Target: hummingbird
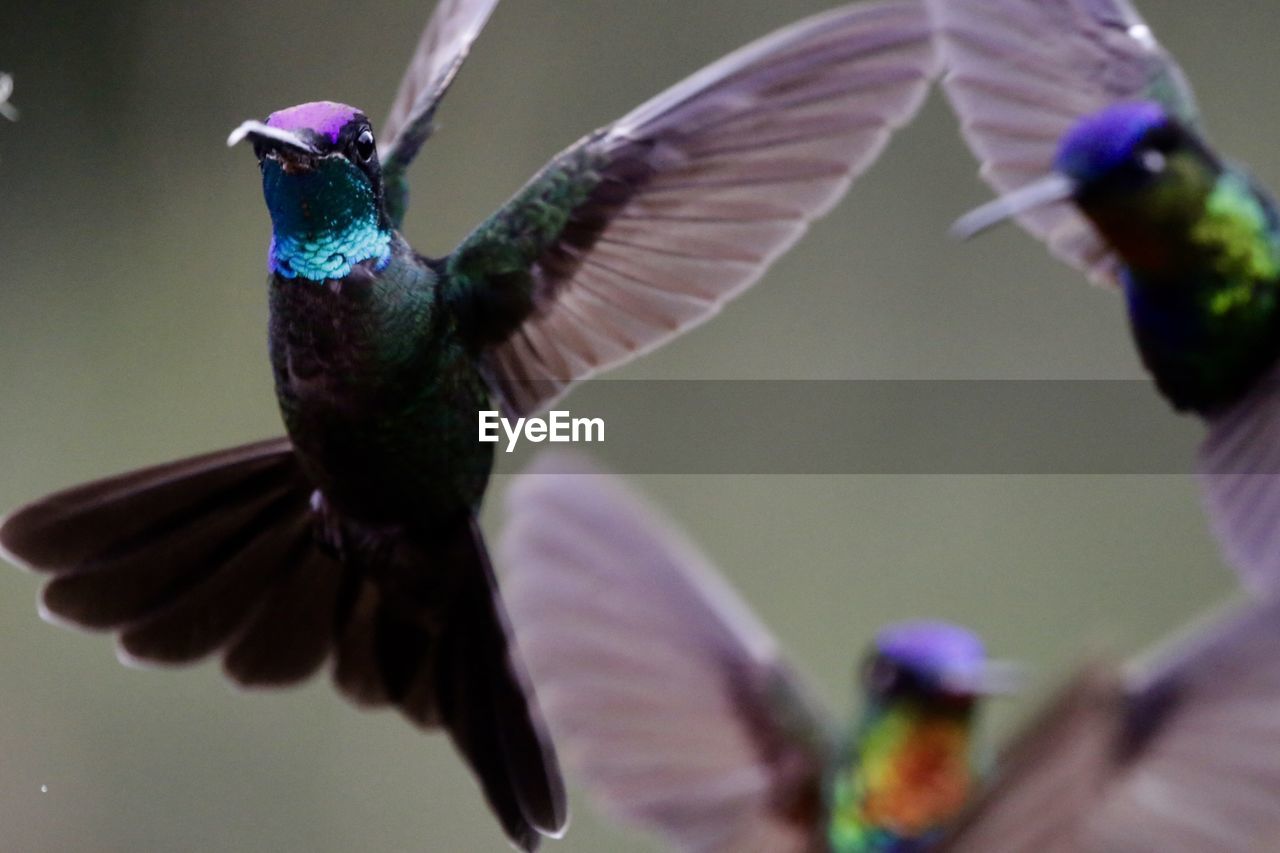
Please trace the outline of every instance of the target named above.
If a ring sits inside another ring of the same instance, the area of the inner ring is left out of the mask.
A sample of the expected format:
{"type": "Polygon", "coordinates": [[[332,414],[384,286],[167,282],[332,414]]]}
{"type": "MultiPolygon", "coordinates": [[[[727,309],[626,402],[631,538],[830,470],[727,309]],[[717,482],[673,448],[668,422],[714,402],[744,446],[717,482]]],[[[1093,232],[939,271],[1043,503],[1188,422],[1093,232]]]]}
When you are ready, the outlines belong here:
{"type": "Polygon", "coordinates": [[[856,675],[863,711],[846,726],[837,726],[752,612],[688,540],[622,483],[579,458],[550,454],[516,477],[507,497],[507,522],[499,547],[503,589],[515,635],[538,692],[550,731],[598,805],[618,819],[659,834],[672,849],[705,853],[785,853],[828,849],[840,853],[919,850],[940,840],[947,827],[960,817],[978,783],[978,716],[983,697],[1013,687],[1010,664],[988,659],[981,639],[964,628],[944,622],[917,621],[888,625],[877,634],[856,675]]]}
{"type": "Polygon", "coordinates": [[[1202,850],[1238,853],[1272,848],[1280,835],[1280,607],[1280,597],[1260,596],[1211,611],[1144,654],[1123,662],[1101,657],[1087,662],[992,756],[974,730],[983,698],[1015,689],[1022,675],[1011,663],[988,659],[978,636],[949,623],[913,622],[890,625],[877,633],[857,675],[863,710],[841,734],[779,651],[778,644],[703,555],[623,484],[578,458],[552,455],[516,477],[507,497],[507,524],[500,546],[503,586],[517,640],[539,691],[548,726],[590,795],[615,818],[657,833],[675,850],[717,853],[734,851],[870,853],[1049,851],[1053,853],[1202,850]]]}
{"type": "Polygon", "coordinates": [[[923,0],[844,6],[801,21],[727,56],[563,151],[448,255],[432,259],[414,251],[398,230],[408,207],[407,170],[433,130],[436,110],[497,0],[442,0],[426,26],[385,123],[377,130],[356,107],[327,101],[300,104],[239,125],[227,143],[249,142],[259,165],[272,232],[267,255],[270,359],[287,436],[131,472],[50,495],[11,514],[0,527],[0,544],[12,561],[49,575],[40,606],[48,619],[116,633],[121,656],[131,661],[179,665],[220,652],[226,675],[242,686],[277,686],[299,682],[329,661],[338,691],[360,706],[392,706],[420,728],[444,728],[476,776],[508,839],[523,850],[563,831],[567,817],[561,776],[509,629],[476,516],[491,472],[493,445],[478,441],[478,413],[497,405],[511,418],[538,412],[579,380],[642,353],[712,316],[725,301],[752,283],[838,199],[922,103],[938,65],[923,0]]]}
{"type": "Polygon", "coordinates": [[[1211,523],[1227,557],[1255,590],[1280,583],[1280,331],[1280,214],[1271,195],[1243,168],[1220,156],[1205,138],[1198,108],[1185,74],[1126,0],[930,0],[947,71],[943,85],[985,178],[1003,196],[957,221],[956,232],[966,238],[1012,216],[1055,253],[1099,282],[1122,290],[1137,351],[1159,390],[1175,410],[1200,416],[1208,427],[1196,464],[1211,523]]]}

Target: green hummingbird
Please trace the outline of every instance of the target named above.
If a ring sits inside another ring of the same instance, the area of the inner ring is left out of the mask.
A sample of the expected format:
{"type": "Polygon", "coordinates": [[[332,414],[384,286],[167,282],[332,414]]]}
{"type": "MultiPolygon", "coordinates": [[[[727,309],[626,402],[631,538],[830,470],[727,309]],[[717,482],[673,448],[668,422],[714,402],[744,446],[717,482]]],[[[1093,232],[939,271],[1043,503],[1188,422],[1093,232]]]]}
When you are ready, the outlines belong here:
{"type": "Polygon", "coordinates": [[[552,734],[600,807],[621,820],[660,834],[672,849],[705,853],[786,853],[821,850],[855,853],[923,850],[960,817],[978,783],[979,747],[976,726],[982,697],[1011,688],[1011,666],[987,658],[982,641],[967,629],[941,622],[905,622],[879,631],[857,675],[864,710],[847,727],[836,726],[780,651],[774,638],[702,555],[664,519],[617,480],[575,457],[547,453],[516,478],[507,496],[507,524],[500,543],[503,590],[518,643],[533,678],[552,734]]]}
{"type": "Polygon", "coordinates": [[[469,764],[509,839],[526,850],[563,829],[567,813],[559,771],[508,630],[476,517],[489,477],[494,445],[478,441],[478,414],[498,404],[510,417],[534,414],[574,382],[646,351],[712,316],[726,300],[756,280],[849,186],[922,103],[937,66],[930,24],[921,0],[844,6],[802,21],[733,53],[566,149],[445,258],[415,253],[398,231],[407,202],[406,171],[432,130],[436,109],[497,0],[442,0],[428,24],[379,136],[362,111],[333,101],[302,104],[241,125],[228,140],[253,144],[273,230],[268,254],[269,350],[286,437],[121,475],[45,497],[6,518],[0,540],[11,560],[50,575],[41,608],[50,619],[117,633],[123,657],[176,665],[221,652],[225,672],[242,685],[282,685],[304,680],[329,660],[338,689],[358,705],[393,706],[421,728],[443,727],[469,764]]]}
{"type": "Polygon", "coordinates": [[[1012,216],[1060,257],[1125,295],[1131,328],[1143,362],[1173,408],[1198,414],[1209,427],[1197,461],[1206,505],[1227,556],[1255,589],[1280,583],[1280,236],[1280,215],[1271,196],[1244,170],[1219,156],[1203,137],[1198,109],[1185,75],[1126,0],[930,0],[947,71],[944,85],[968,143],[982,163],[982,176],[1004,196],[959,220],[955,230],[966,237],[1012,216]]]}
{"type": "Polygon", "coordinates": [[[833,725],[770,635],[704,556],[623,484],[577,458],[551,455],[516,477],[507,497],[507,524],[500,543],[503,588],[517,641],[535,682],[550,731],[589,794],[616,819],[660,834],[672,849],[702,853],[922,853],[939,849],[972,853],[1100,853],[1213,850],[1234,853],[1274,849],[1280,829],[1280,596],[1234,603],[1197,621],[1154,649],[1125,663],[1100,658],[1085,665],[991,758],[974,729],[980,701],[1017,685],[1019,670],[987,658],[976,635],[947,623],[916,622],[891,625],[878,633],[858,675],[863,711],[846,726],[833,725]]]}

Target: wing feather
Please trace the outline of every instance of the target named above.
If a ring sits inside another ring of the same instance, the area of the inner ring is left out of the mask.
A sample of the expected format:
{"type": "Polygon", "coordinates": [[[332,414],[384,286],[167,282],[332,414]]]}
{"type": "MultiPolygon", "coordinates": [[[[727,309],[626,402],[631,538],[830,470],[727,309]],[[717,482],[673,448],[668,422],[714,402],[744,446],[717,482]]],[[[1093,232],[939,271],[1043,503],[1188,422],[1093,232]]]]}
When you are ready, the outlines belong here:
{"type": "Polygon", "coordinates": [[[1208,420],[1209,430],[1199,450],[1197,466],[1203,501],[1210,523],[1228,562],[1240,572],[1247,586],[1255,590],[1280,589],[1280,526],[1274,522],[1280,515],[1280,369],[1265,377],[1238,403],[1208,420]]]}
{"type": "Polygon", "coordinates": [[[1084,675],[1002,755],[994,782],[944,849],[958,851],[1012,850],[1087,851],[1218,851],[1240,853],[1269,849],[1280,836],[1280,617],[1280,598],[1249,601],[1212,615],[1151,654],[1121,670],[1095,669],[1084,675]]]}
{"type": "Polygon", "coordinates": [[[485,338],[487,374],[509,413],[530,414],[559,397],[570,383],[623,362],[712,317],[726,301],[752,283],[803,234],[809,223],[826,212],[882,150],[893,130],[913,117],[937,68],[929,22],[920,0],[891,0],[840,8],[789,27],[720,60],[562,153],[504,208],[469,237],[451,257],[448,268],[464,290],[484,302],[509,298],[521,304],[516,320],[485,338]]]}
{"type": "Polygon", "coordinates": [[[388,116],[380,132],[379,154],[389,210],[397,224],[401,221],[407,201],[407,169],[432,131],[435,112],[478,36],[496,7],[498,0],[440,0],[422,34],[401,82],[388,116]]]}
{"type": "MultiPolygon", "coordinates": [[[[1051,172],[1060,139],[1078,119],[1121,100],[1157,99],[1186,121],[1195,125],[1198,116],[1191,89],[1172,57],[1155,41],[1150,29],[1126,0],[928,0],[940,36],[939,42],[947,72],[942,86],[960,120],[963,137],[982,164],[981,177],[1000,194],[1009,192],[1051,172]]],[[[1020,224],[1048,245],[1055,255],[1087,273],[1097,282],[1116,283],[1118,263],[1083,217],[1070,204],[1062,203],[1021,214],[1020,224]]]]}
{"type": "Polygon", "coordinates": [[[509,517],[501,548],[506,570],[502,588],[522,656],[529,668],[551,730],[567,759],[598,802],[619,818],[662,834],[676,848],[689,851],[806,850],[813,838],[826,745],[825,723],[780,657],[773,638],[699,554],[618,483],[575,461],[546,456],[513,484],[508,501],[509,517]]]}

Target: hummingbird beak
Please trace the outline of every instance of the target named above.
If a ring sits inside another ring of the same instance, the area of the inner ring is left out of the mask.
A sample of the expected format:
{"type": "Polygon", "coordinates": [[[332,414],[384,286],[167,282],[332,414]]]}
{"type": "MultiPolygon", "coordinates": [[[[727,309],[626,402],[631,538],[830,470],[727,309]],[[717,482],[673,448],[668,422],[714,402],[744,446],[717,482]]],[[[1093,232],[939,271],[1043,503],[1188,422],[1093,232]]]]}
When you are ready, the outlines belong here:
{"type": "Polygon", "coordinates": [[[320,155],[320,149],[297,134],[250,119],[234,130],[227,138],[228,148],[249,137],[253,142],[253,150],[259,152],[260,159],[265,151],[275,152],[286,163],[306,167],[312,158],[320,155]]]}
{"type": "Polygon", "coordinates": [[[1059,173],[1053,173],[1017,189],[967,213],[956,221],[950,229],[952,235],[961,240],[967,240],[1009,219],[1027,211],[1071,199],[1077,190],[1076,181],[1059,173]]]}
{"type": "Polygon", "coordinates": [[[990,660],[984,662],[980,668],[949,673],[943,678],[942,685],[949,692],[976,696],[1007,695],[1018,692],[1026,678],[1024,667],[1014,661],[990,660]]]}

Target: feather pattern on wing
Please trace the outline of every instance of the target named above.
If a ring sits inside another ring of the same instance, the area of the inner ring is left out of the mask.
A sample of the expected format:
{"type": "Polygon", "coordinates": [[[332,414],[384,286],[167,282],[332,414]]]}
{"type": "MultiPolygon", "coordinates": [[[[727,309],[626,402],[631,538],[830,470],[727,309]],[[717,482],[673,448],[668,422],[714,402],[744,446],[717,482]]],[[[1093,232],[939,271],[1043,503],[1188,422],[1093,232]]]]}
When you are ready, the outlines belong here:
{"type": "Polygon", "coordinates": [[[712,317],[726,301],[749,285],[846,191],[852,180],[873,162],[895,129],[909,120],[922,102],[937,66],[927,16],[919,0],[893,0],[841,8],[803,21],[729,55],[563,152],[502,210],[461,244],[449,266],[483,302],[493,301],[492,291],[522,288],[516,317],[485,344],[487,373],[509,412],[525,416],[559,397],[569,383],[625,361],[712,317]]]}
{"type": "Polygon", "coordinates": [[[1092,669],[1003,755],[993,785],[945,849],[980,852],[995,849],[1136,853],[1149,850],[1242,853],[1267,849],[1280,835],[1280,626],[1280,598],[1239,604],[1196,625],[1151,655],[1120,670],[1092,669]]]}
{"type": "Polygon", "coordinates": [[[1205,509],[1229,564],[1240,572],[1247,586],[1254,590],[1280,589],[1280,510],[1280,367],[1261,378],[1241,401],[1208,420],[1209,431],[1199,450],[1197,468],[1205,509]]]}
{"type": "MultiPolygon", "coordinates": [[[[1192,126],[1198,121],[1194,98],[1182,72],[1127,0],[928,0],[936,22],[946,75],[942,86],[960,120],[963,137],[982,164],[981,175],[996,192],[1008,193],[1052,172],[1060,139],[1079,119],[1121,100],[1156,99],[1192,126]]],[[[1066,201],[1021,214],[1018,221],[1057,255],[1101,283],[1117,283],[1118,262],[1086,220],[1066,201]]]]}
{"type": "Polygon", "coordinates": [[[824,721],[779,654],[773,638],[697,552],[617,482],[576,461],[544,456],[529,474],[517,478],[508,497],[509,518],[501,549],[506,570],[502,585],[520,651],[527,664],[552,733],[571,766],[598,802],[622,819],[662,834],[676,848],[687,851],[805,851],[821,828],[820,783],[829,742],[824,721]]]}
{"type": "Polygon", "coordinates": [[[388,209],[397,225],[402,219],[407,200],[406,171],[423,144],[432,133],[435,111],[467,56],[471,47],[496,7],[498,0],[440,0],[421,36],[400,85],[387,118],[380,131],[379,156],[388,199],[388,209]]]}

